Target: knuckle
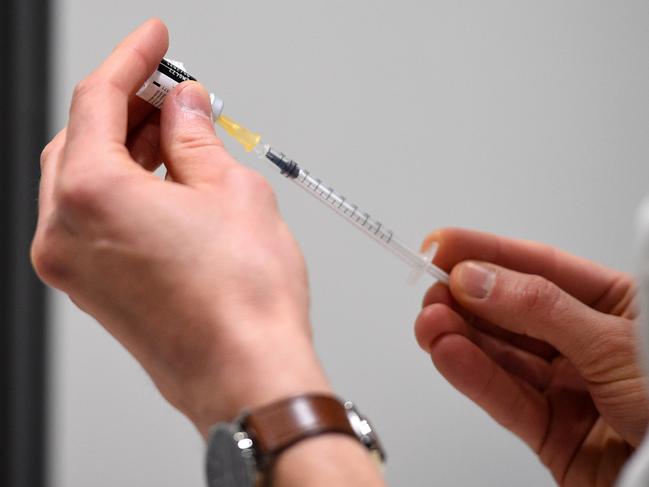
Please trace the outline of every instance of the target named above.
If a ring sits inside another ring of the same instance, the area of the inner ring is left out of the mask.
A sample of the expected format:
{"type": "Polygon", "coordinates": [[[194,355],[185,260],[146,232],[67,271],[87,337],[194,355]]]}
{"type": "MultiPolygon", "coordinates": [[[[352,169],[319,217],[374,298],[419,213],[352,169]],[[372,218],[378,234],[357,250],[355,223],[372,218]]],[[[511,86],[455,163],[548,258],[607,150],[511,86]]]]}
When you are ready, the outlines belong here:
{"type": "Polygon", "coordinates": [[[414,329],[415,337],[420,348],[426,352],[431,352],[430,347],[437,337],[444,333],[444,329],[443,324],[445,312],[444,306],[440,304],[433,304],[422,310],[415,320],[414,329]]]}
{"type": "Polygon", "coordinates": [[[45,146],[42,150],[40,156],[40,163],[41,169],[43,168],[49,159],[53,156],[55,152],[61,151],[65,144],[66,139],[67,127],[57,133],[45,146]]]}
{"type": "Polygon", "coordinates": [[[498,423],[506,429],[515,433],[519,433],[521,422],[525,419],[527,410],[527,402],[526,397],[521,388],[518,388],[514,396],[509,399],[510,402],[508,410],[512,412],[498,419],[498,423]]]}
{"type": "Polygon", "coordinates": [[[49,158],[51,154],[54,149],[54,141],[50,141],[43,149],[41,152],[40,157],[40,166],[42,169],[49,158]]]}
{"type": "Polygon", "coordinates": [[[519,291],[519,302],[523,311],[527,313],[538,313],[551,314],[561,295],[561,291],[556,285],[540,276],[528,276],[519,291]]]}
{"type": "Polygon", "coordinates": [[[47,223],[45,227],[39,227],[33,240],[30,249],[30,257],[32,265],[36,273],[42,281],[55,286],[60,284],[64,280],[67,273],[67,266],[65,261],[61,255],[61,244],[58,235],[58,229],[54,226],[47,223]]]}
{"type": "Polygon", "coordinates": [[[223,173],[221,182],[224,187],[235,194],[240,194],[245,191],[248,183],[247,174],[248,170],[241,166],[236,165],[228,168],[223,173]]]}
{"type": "Polygon", "coordinates": [[[259,173],[255,171],[249,170],[247,176],[247,183],[251,191],[263,198],[273,197],[274,193],[272,187],[266,178],[259,173]]]}
{"type": "Polygon", "coordinates": [[[101,93],[103,97],[107,93],[114,93],[116,90],[119,91],[119,87],[114,82],[99,75],[93,73],[78,83],[74,89],[72,99],[72,106],[83,105],[85,100],[101,93]]]}
{"type": "Polygon", "coordinates": [[[274,200],[274,193],[271,185],[260,173],[242,166],[232,166],[224,175],[224,184],[233,192],[240,195],[246,199],[255,199],[259,198],[265,200],[269,198],[274,200]]]}
{"type": "Polygon", "coordinates": [[[98,81],[95,76],[90,76],[82,80],[75,86],[72,97],[73,103],[85,98],[88,94],[92,92],[97,85],[98,81]]]}
{"type": "Polygon", "coordinates": [[[602,326],[596,327],[589,333],[589,341],[588,352],[580,356],[576,364],[586,379],[591,382],[596,383],[621,381],[637,375],[637,363],[634,359],[636,352],[636,342],[634,321],[616,316],[607,316],[603,318],[602,326]]]}
{"type": "Polygon", "coordinates": [[[61,149],[65,143],[66,135],[67,128],[64,128],[55,135],[45,146],[42,150],[40,156],[40,165],[42,169],[47,161],[53,154],[56,151],[61,149]]]}
{"type": "Polygon", "coordinates": [[[106,185],[101,178],[79,175],[75,175],[63,180],[59,185],[57,196],[57,202],[62,212],[66,213],[89,212],[93,212],[97,210],[105,194],[106,185]]]}

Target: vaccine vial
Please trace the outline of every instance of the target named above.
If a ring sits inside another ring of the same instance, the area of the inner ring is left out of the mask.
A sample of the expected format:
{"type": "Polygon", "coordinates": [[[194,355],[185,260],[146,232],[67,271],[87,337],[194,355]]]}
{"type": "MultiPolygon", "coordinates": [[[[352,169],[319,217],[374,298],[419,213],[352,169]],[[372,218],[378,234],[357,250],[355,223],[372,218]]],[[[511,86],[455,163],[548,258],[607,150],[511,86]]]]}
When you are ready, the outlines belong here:
{"type": "MultiPolygon", "coordinates": [[[[160,62],[156,70],[145,82],[137,92],[136,95],[151,104],[157,108],[161,108],[166,96],[172,91],[174,87],[183,82],[188,80],[195,81],[197,79],[186,72],[184,65],[180,62],[164,58],[160,62]]],[[[224,102],[213,94],[210,95],[213,116],[215,121],[220,118],[223,110],[224,102]]]]}

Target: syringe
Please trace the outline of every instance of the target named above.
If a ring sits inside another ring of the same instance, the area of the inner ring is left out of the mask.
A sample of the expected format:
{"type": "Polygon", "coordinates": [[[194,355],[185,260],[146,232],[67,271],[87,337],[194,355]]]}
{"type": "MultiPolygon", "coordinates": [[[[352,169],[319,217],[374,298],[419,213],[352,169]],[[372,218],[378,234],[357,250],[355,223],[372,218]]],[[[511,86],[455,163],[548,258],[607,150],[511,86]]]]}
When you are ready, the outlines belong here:
{"type": "MultiPolygon", "coordinates": [[[[211,94],[214,121],[243,146],[247,152],[253,151],[261,158],[267,159],[280,169],[281,173],[309,194],[355,226],[361,231],[405,262],[412,268],[415,277],[425,273],[446,284],[450,281],[447,273],[432,263],[432,255],[420,253],[409,248],[390,230],[363,210],[304,169],[291,159],[261,141],[261,136],[235,122],[223,114],[223,101],[211,94]]],[[[181,62],[163,59],[158,68],[138,91],[137,95],[159,108],[168,94],[175,85],[183,81],[195,79],[185,71],[181,62]]]]}
{"type": "Polygon", "coordinates": [[[222,114],[215,120],[227,133],[240,142],[247,152],[253,151],[261,158],[266,158],[279,168],[282,174],[326,206],[334,211],[405,262],[413,269],[415,275],[426,273],[448,285],[449,275],[431,262],[432,256],[414,251],[397,238],[394,233],[363,210],[304,169],[299,166],[296,162],[270,146],[261,142],[261,136],[251,131],[222,114]]]}
{"type": "Polygon", "coordinates": [[[263,155],[280,169],[281,173],[319,201],[358,228],[366,235],[370,237],[408,264],[413,270],[416,276],[426,273],[447,285],[449,281],[449,275],[431,262],[432,256],[414,251],[407,246],[390,230],[359,207],[349,201],[343,196],[301,167],[294,161],[266,144],[261,151],[263,155]]]}

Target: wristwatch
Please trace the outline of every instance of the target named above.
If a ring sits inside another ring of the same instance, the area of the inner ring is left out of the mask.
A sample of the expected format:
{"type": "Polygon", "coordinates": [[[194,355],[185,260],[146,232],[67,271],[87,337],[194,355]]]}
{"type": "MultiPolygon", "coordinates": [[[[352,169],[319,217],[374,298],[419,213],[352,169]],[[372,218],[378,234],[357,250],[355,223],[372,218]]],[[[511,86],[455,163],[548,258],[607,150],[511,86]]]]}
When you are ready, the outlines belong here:
{"type": "Polygon", "coordinates": [[[385,454],[372,425],[355,407],[351,401],[343,402],[334,396],[322,394],[306,394],[285,399],[251,411],[244,411],[232,422],[220,422],[211,428],[208,439],[206,465],[208,487],[260,487],[268,484],[273,463],[284,450],[301,441],[321,434],[332,433],[344,434],[359,440],[380,464],[385,463],[385,454]]]}

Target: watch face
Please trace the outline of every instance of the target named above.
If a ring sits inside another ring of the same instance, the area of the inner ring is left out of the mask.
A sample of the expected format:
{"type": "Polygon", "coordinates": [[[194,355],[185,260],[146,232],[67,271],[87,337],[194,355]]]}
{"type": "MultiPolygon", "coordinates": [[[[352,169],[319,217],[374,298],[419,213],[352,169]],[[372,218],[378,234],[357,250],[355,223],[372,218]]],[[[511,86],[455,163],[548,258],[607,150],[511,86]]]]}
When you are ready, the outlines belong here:
{"type": "Polygon", "coordinates": [[[351,401],[347,401],[344,405],[350,425],[361,443],[369,449],[374,457],[378,460],[380,464],[385,463],[386,457],[385,453],[374,428],[369,421],[369,420],[363,417],[351,401]]]}
{"type": "Polygon", "coordinates": [[[254,460],[249,449],[241,448],[237,437],[240,433],[238,426],[231,423],[218,423],[210,432],[208,443],[206,464],[207,472],[207,481],[208,487],[254,487],[256,482],[256,468],[254,460]]]}

